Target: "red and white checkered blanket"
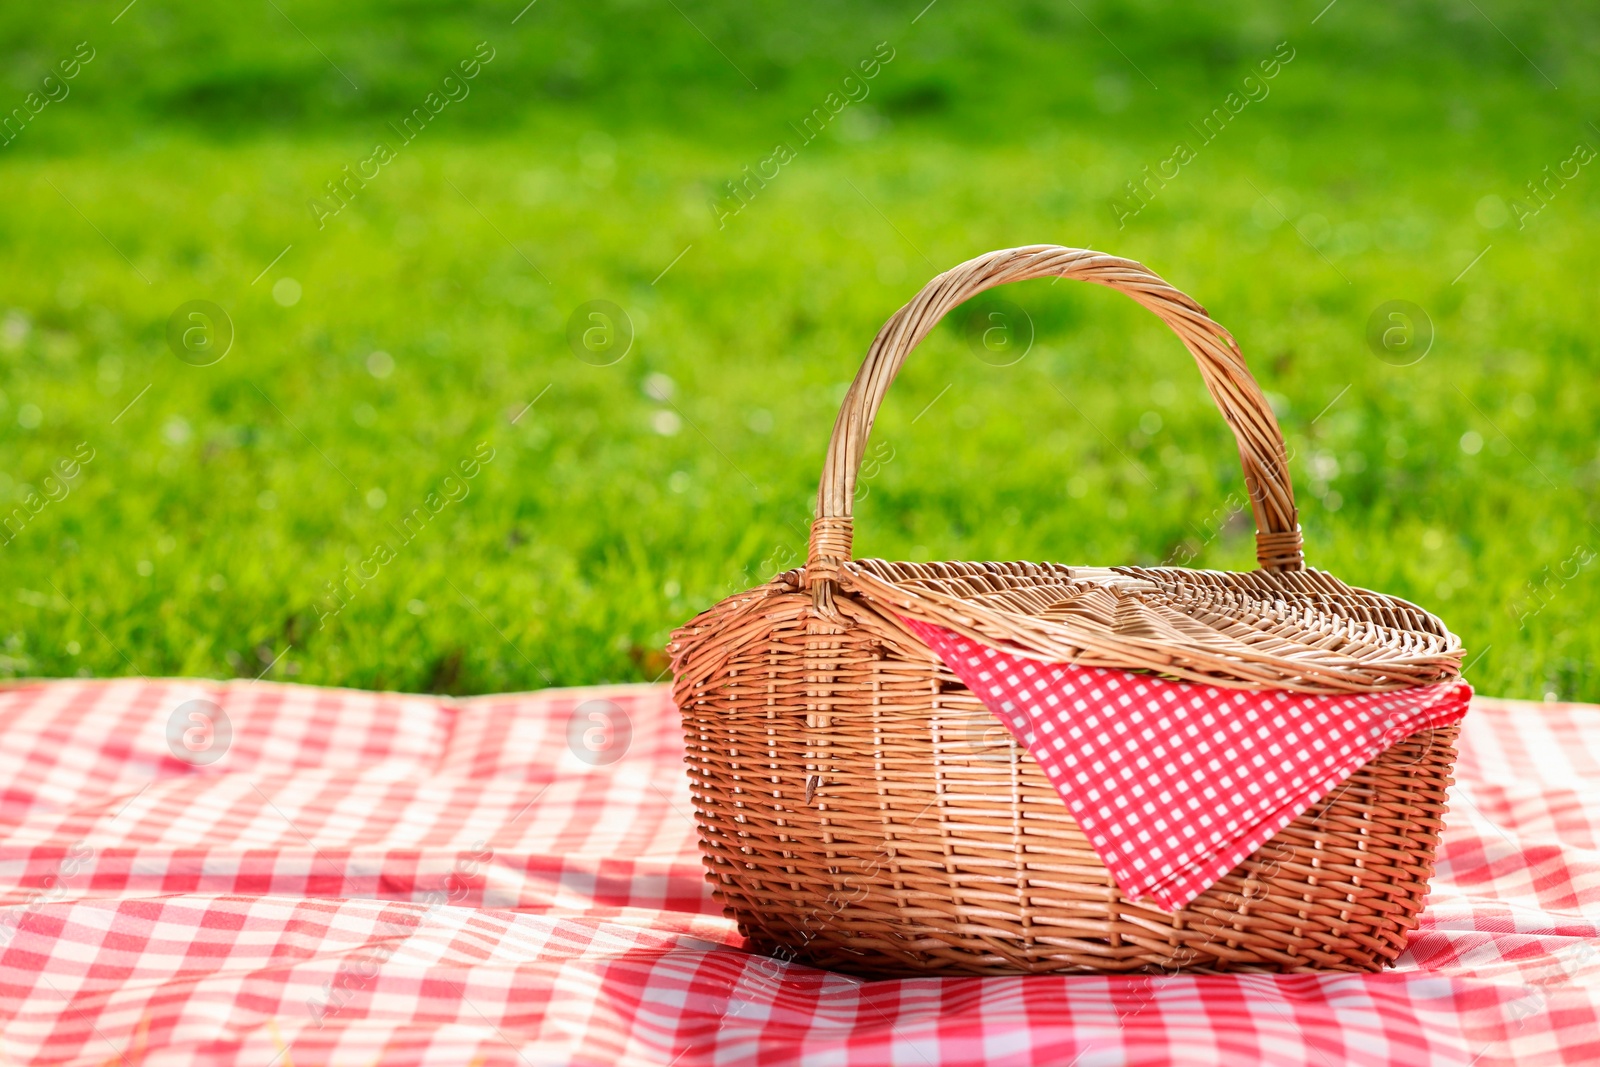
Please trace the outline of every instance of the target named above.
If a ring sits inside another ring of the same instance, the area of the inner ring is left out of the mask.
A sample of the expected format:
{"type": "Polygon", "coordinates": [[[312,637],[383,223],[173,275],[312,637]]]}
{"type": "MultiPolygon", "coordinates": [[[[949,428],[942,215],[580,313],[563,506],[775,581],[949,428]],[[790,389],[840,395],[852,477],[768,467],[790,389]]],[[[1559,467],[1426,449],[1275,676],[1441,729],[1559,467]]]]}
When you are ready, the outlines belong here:
{"type": "Polygon", "coordinates": [[[512,1064],[1039,1064],[1398,1065],[1595,1064],[1600,1056],[1600,707],[1477,700],[1464,722],[1459,776],[1429,907],[1399,969],[1382,975],[1044,977],[863,982],[746,954],[701,880],[675,714],[664,687],[620,687],[453,700],[262,684],[130,680],[31,684],[0,690],[0,1064],[239,1064],[251,1067],[512,1064]]]}

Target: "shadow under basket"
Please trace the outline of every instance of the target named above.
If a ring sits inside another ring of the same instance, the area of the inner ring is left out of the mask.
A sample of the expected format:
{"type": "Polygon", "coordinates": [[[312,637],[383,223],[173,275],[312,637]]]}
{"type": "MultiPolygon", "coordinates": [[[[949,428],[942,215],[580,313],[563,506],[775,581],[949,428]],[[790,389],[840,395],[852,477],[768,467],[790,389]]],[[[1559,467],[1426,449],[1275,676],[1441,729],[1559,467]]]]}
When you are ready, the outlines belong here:
{"type": "Polygon", "coordinates": [[[937,278],[884,325],[844,402],[828,452],[806,566],[719,603],[673,634],[674,694],[683,716],[691,790],[708,879],[754,950],[865,977],[1064,972],[1382,970],[1402,952],[1428,890],[1455,754],[1456,726],[1424,730],[1385,750],[1176,914],[1125,899],[1041,767],[904,621],[928,622],[1022,655],[1227,687],[1285,689],[1314,694],[1384,692],[1458,678],[1461,643],[1424,609],[1305,567],[1281,431],[1230,336],[1191,300],[1131,260],[1050,245],[981,256],[937,278]],[[1032,563],[894,563],[849,559],[855,478],[878,405],[906,356],[952,306],[997,283],[1049,275],[1115,287],[1157,313],[1184,341],[1236,436],[1257,523],[1259,570],[1241,573],[1165,568],[1084,568],[1032,563]]]}

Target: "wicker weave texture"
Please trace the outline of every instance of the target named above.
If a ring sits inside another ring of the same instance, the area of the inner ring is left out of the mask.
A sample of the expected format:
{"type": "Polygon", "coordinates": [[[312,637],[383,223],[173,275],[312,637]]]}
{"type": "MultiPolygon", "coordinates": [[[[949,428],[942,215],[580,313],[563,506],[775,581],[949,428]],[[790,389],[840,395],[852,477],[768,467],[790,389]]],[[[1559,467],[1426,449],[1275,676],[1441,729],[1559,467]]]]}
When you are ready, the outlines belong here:
{"type": "Polygon", "coordinates": [[[1124,899],[1036,761],[928,649],[911,637],[885,642],[847,597],[838,601],[849,622],[836,634],[820,635],[796,570],[702,621],[716,632],[747,636],[711,673],[694,663],[676,695],[683,712],[691,783],[708,873],[724,905],[757,948],[863,976],[1060,971],[1380,969],[1399,955],[1426,893],[1453,760],[1455,728],[1424,732],[1382,754],[1189,906],[1173,916],[1124,899]],[[806,699],[784,696],[785,683],[805,684],[806,699]]]}
{"type": "Polygon", "coordinates": [[[937,278],[885,324],[845,399],[830,442],[806,567],[719,603],[673,634],[671,650],[696,813],[708,875],[726,909],[757,948],[865,976],[1073,971],[1381,969],[1397,957],[1425,897],[1454,758],[1455,728],[1428,730],[1384,752],[1176,915],[1125,900],[1038,764],[901,619],[914,617],[1026,655],[1228,686],[1367,693],[1457,678],[1462,646],[1437,618],[1409,602],[1352,587],[1304,565],[1282,433],[1231,337],[1194,302],[1136,263],[1082,250],[1035,246],[983,255],[937,278]],[[1235,434],[1257,522],[1259,570],[1244,574],[1165,568],[1086,568],[1024,563],[893,563],[850,560],[854,478],[882,395],[912,347],[958,302],[1002,282],[1054,274],[1116,287],[1155,312],[1183,339],[1235,434]]]}

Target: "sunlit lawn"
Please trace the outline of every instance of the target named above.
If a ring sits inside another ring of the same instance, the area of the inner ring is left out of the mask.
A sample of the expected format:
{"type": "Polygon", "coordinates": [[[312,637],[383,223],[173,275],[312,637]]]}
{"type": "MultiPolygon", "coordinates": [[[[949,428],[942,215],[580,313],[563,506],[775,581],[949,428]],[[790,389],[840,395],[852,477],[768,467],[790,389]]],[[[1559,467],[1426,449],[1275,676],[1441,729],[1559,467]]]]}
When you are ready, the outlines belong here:
{"type": "MultiPolygon", "coordinates": [[[[661,676],[667,632],[703,606],[799,561],[827,435],[844,386],[882,320],[936,272],[988,249],[1047,240],[1137,257],[1197,298],[1236,335],[1286,426],[1311,563],[1434,609],[1464,637],[1480,691],[1600,699],[1594,567],[1596,210],[1595,178],[1587,166],[1519,229],[1518,190],[1588,138],[1571,88],[1558,95],[1514,55],[1475,80],[1462,65],[1392,63],[1356,86],[1340,81],[1340,57],[1295,26],[1294,61],[1121,230],[1109,203],[1256,64],[1253,42],[1232,62],[1167,73],[1158,98],[1120,58],[1072,32],[1102,66],[1084,108],[972,117],[983,78],[902,36],[871,97],[806,145],[784,128],[830,91],[831,72],[778,89],[783,102],[723,126],[622,121],[576,102],[534,109],[504,128],[451,127],[449,108],[319,228],[307,201],[369,153],[385,122],[357,116],[329,128],[264,128],[224,137],[178,123],[103,142],[82,134],[0,156],[0,235],[8,263],[0,304],[0,504],[23,519],[4,533],[0,676],[186,674],[461,693],[661,676]],[[1436,336],[1420,363],[1378,359],[1364,338],[1371,312],[1390,299],[1424,307],[1436,336]],[[166,340],[169,316],[192,299],[223,307],[235,338],[219,363],[181,362],[166,340]],[[567,339],[573,310],[594,299],[622,306],[636,336],[620,361],[579,360],[567,339]],[[787,137],[796,156],[719,229],[711,194],[787,137]],[[953,103],[904,96],[947,62],[953,103]]],[[[956,324],[941,330],[913,357],[879,420],[877,464],[858,509],[858,554],[898,558],[1018,558],[1094,564],[1157,563],[1194,551],[1196,566],[1251,566],[1250,524],[1226,513],[1243,489],[1231,440],[1179,342],[1132,303],[1099,289],[1034,282],[1000,294],[1030,314],[1037,340],[1012,367],[978,359],[956,324]]],[[[495,106],[493,63],[456,111],[495,106]]],[[[985,41],[1002,64],[1010,36],[985,41]]],[[[959,47],[949,28],[922,40],[959,47]]]]}

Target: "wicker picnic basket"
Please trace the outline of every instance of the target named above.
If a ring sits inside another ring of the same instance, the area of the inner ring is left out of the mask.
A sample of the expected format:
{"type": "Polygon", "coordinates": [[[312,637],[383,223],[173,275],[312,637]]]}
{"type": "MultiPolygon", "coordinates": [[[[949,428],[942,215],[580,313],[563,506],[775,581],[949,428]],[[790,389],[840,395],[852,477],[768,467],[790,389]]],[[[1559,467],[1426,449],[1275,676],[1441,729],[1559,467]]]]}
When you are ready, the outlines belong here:
{"type": "Polygon", "coordinates": [[[828,447],[806,565],[715,605],[675,632],[670,647],[704,862],[716,894],[756,950],[868,977],[1055,972],[1381,970],[1401,952],[1426,894],[1454,756],[1455,726],[1424,731],[1388,749],[1175,915],[1124,898],[1037,763],[901,619],[913,618],[1044,660],[1125,669],[1223,686],[1337,693],[1391,690],[1458,678],[1462,646],[1437,618],[1408,602],[1351,586],[1305,565],[1282,432],[1232,338],[1198,304],[1138,263],[1088,250],[1036,245],[985,254],[938,276],[884,324],[844,400],[828,447]],[[1259,569],[1246,573],[1139,567],[1088,568],[1028,563],[903,563],[851,559],[851,508],[866,442],[884,394],[909,353],[954,306],[998,284],[1044,277],[1074,278],[1119,290],[1159,316],[1184,342],[1236,438],[1256,523],[1259,569]]]}

